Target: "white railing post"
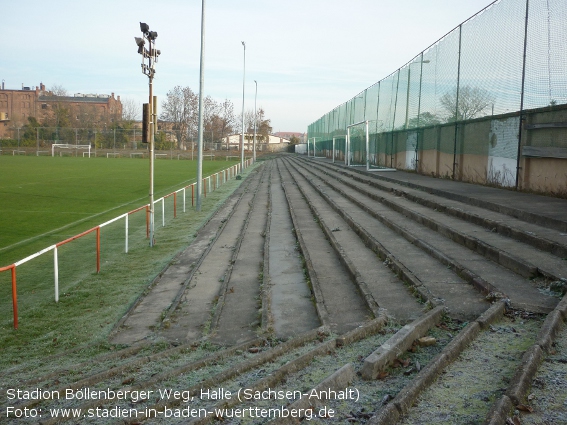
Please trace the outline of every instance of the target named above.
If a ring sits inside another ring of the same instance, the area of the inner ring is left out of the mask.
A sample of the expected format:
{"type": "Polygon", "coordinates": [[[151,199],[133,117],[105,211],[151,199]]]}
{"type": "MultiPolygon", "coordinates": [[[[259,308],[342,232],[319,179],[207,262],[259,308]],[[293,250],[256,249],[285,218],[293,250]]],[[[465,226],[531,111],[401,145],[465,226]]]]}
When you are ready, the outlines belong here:
{"type": "Polygon", "coordinates": [[[55,246],[54,251],[54,283],[55,289],[54,287],[55,293],[55,302],[59,302],[59,295],[58,274],[59,276],[58,269],[58,250],[57,246],[55,246]]]}
{"type": "Polygon", "coordinates": [[[165,197],[162,197],[162,227],[165,227],[165,197]]]}
{"type": "Polygon", "coordinates": [[[128,223],[129,225],[128,220],[129,213],[125,214],[125,253],[128,253],[128,223]]]}

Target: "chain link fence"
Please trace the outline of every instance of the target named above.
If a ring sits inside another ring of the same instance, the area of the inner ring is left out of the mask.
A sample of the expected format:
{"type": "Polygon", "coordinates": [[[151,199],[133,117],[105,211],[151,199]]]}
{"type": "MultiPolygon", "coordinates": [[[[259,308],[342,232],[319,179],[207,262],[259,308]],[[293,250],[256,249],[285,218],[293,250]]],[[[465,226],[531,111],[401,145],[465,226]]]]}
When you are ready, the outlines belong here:
{"type": "MultiPolygon", "coordinates": [[[[308,128],[308,137],[317,140],[318,148],[329,151],[333,137],[344,135],[349,124],[369,121],[371,161],[378,165],[392,166],[459,178],[466,174],[462,155],[478,155],[498,158],[516,177],[516,170],[522,168],[519,159],[521,152],[518,140],[524,145],[561,149],[552,154],[539,150],[555,158],[563,156],[567,145],[565,105],[567,101],[567,3],[563,0],[500,0],[493,3],[451,31],[399,69],[313,122],[308,128]],[[433,167],[418,163],[429,149],[448,157],[433,167]],[[559,130],[552,133],[522,134],[539,128],[543,122],[559,130]],[[533,115],[531,122],[525,122],[528,112],[550,112],[547,116],[533,115]],[[486,132],[486,137],[474,137],[472,130],[486,132]],[[466,126],[484,119],[485,125],[466,126]],[[436,127],[436,132],[423,130],[436,127]]],[[[487,170],[477,172],[488,174],[494,170],[487,166],[487,170]]],[[[352,146],[360,145],[360,134],[352,146]]],[[[360,161],[366,160],[365,155],[357,155],[360,161]]]]}
{"type": "MultiPolygon", "coordinates": [[[[95,129],[73,128],[39,127],[24,126],[20,128],[12,128],[10,132],[10,138],[0,139],[0,153],[6,155],[33,155],[82,156],[86,147],[90,146],[91,156],[115,156],[147,157],[148,151],[148,144],[142,143],[142,129],[95,129]],[[53,145],[68,145],[63,149],[52,150],[53,145]]],[[[184,159],[196,159],[197,151],[197,145],[196,141],[185,142],[181,147],[177,140],[177,135],[175,131],[160,131],[155,135],[155,145],[156,157],[162,157],[184,159]]],[[[211,159],[217,156],[224,157],[231,155],[225,142],[215,141],[205,141],[204,145],[205,159],[211,159]]]]}

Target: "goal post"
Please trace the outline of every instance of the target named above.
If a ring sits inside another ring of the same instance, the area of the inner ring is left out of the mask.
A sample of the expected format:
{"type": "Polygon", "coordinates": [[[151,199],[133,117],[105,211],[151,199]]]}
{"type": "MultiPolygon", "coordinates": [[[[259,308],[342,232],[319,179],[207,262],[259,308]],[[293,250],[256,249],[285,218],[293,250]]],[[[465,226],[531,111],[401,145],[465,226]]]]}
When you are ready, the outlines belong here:
{"type": "Polygon", "coordinates": [[[87,152],[83,152],[83,158],[85,155],[85,153],[88,153],[89,159],[91,155],[91,145],[66,144],[54,143],[51,150],[52,156],[53,158],[55,155],[56,149],[60,149],[59,153],[61,157],[62,152],[66,150],[69,151],[74,150],[76,154],[77,150],[83,150],[87,152]]]}
{"type": "MultiPolygon", "coordinates": [[[[340,147],[338,150],[337,147],[337,140],[343,140],[346,146],[346,142],[347,134],[343,135],[334,136],[332,140],[332,162],[334,163],[337,156],[337,151],[340,151],[340,147]]],[[[343,153],[344,151],[345,153],[346,149],[343,145],[343,153]]]]}
{"type": "Polygon", "coordinates": [[[369,144],[368,121],[361,121],[347,126],[347,132],[345,154],[345,163],[348,167],[353,166],[362,166],[366,165],[367,171],[369,168],[369,144]]]}
{"type": "Polygon", "coordinates": [[[312,157],[315,158],[323,158],[321,157],[317,157],[316,152],[316,139],[322,139],[322,137],[313,137],[307,139],[307,156],[310,157],[310,140],[312,140],[313,149],[313,153],[312,157]]]}
{"type": "Polygon", "coordinates": [[[370,146],[369,121],[367,120],[347,126],[347,130],[344,162],[347,167],[356,166],[365,166],[367,171],[394,171],[396,169],[377,165],[376,154],[371,157],[370,146]]]}

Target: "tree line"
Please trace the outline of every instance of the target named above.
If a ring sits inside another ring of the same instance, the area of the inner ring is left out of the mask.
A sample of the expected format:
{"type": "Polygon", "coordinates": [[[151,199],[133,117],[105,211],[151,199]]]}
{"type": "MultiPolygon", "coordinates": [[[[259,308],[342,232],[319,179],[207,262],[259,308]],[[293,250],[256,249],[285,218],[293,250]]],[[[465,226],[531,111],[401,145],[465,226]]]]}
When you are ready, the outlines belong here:
{"type": "MultiPolygon", "coordinates": [[[[177,85],[166,94],[166,98],[161,104],[161,112],[159,111],[158,127],[165,128],[174,132],[178,147],[185,146],[189,143],[197,141],[198,133],[198,105],[199,95],[189,87],[184,87],[177,85]]],[[[242,115],[235,113],[234,104],[228,99],[217,101],[207,95],[203,100],[203,140],[205,145],[222,144],[229,135],[242,133],[242,115]]],[[[260,107],[254,114],[254,110],[247,110],[244,114],[245,133],[253,133],[255,124],[257,135],[256,139],[258,143],[268,142],[272,129],[270,119],[266,117],[264,109],[260,107]]]]}

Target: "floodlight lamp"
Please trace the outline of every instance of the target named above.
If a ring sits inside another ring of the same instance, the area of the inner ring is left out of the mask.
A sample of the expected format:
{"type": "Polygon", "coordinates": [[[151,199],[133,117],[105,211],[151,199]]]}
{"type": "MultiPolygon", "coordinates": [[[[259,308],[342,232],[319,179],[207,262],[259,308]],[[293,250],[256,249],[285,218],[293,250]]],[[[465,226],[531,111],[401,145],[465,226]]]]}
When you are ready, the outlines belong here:
{"type": "Polygon", "coordinates": [[[140,28],[143,33],[147,33],[149,30],[149,25],[145,23],[140,22],[140,28]]]}
{"type": "Polygon", "coordinates": [[[153,31],[149,31],[148,34],[148,38],[150,38],[150,39],[154,40],[156,39],[158,35],[157,32],[153,31]]]}
{"type": "Polygon", "coordinates": [[[136,44],[140,47],[144,46],[145,42],[145,40],[144,39],[139,37],[135,37],[136,44]]]}

